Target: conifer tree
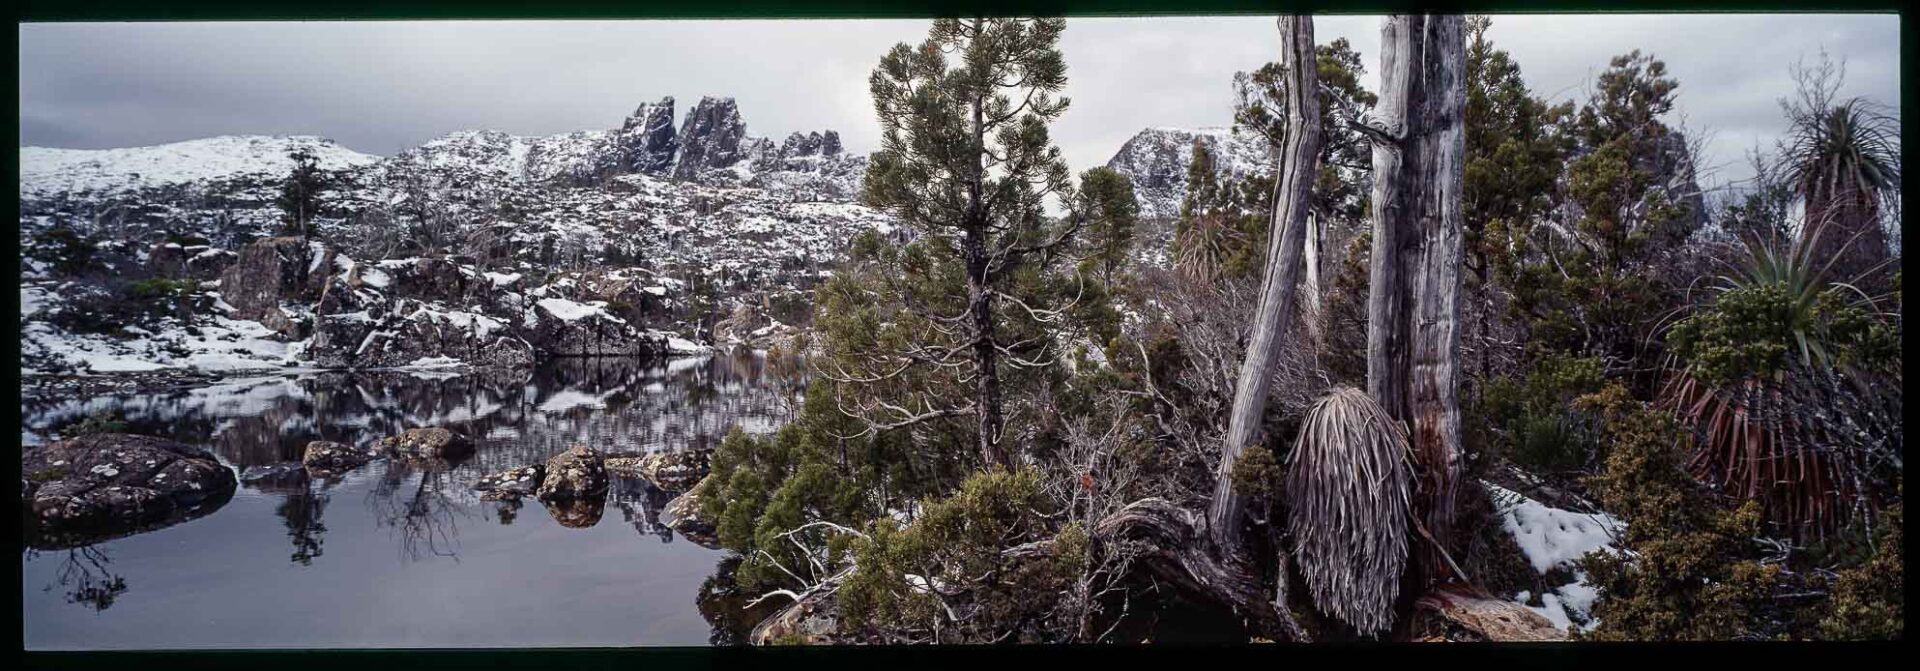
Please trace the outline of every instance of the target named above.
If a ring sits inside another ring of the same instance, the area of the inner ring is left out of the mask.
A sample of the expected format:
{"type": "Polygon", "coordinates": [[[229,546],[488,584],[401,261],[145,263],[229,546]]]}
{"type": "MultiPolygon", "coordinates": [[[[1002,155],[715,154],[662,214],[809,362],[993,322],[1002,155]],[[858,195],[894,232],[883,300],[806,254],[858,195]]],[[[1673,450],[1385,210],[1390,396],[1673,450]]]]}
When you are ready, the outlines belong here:
{"type": "Polygon", "coordinates": [[[294,165],[288,177],[283,182],[275,204],[283,211],[283,218],[288,234],[309,237],[312,233],[312,219],[319,212],[321,195],[330,188],[329,177],[318,167],[316,158],[309,149],[299,148],[288,154],[294,165]]]}
{"type": "Polygon", "coordinates": [[[905,368],[968,362],[969,401],[938,405],[928,396],[919,408],[889,402],[868,416],[881,428],[895,428],[941,417],[976,417],[976,445],[983,462],[1011,467],[1012,459],[1003,442],[1003,365],[1025,366],[1039,362],[1015,346],[1045,344],[1042,339],[1015,340],[1002,329],[1003,312],[1014,312],[1034,321],[1051,321],[1046,307],[1027,304],[1012,293],[1011,284],[1028,266],[1050,262],[1078,225],[1053,230],[1044,214],[1046,199],[1071,189],[1068,170],[1046,127],[1067,109],[1068,101],[1055,95],[1066,84],[1065,63],[1057,47],[1064,19],[939,19],[918,48],[902,43],[885,56],[869,80],[882,132],[882,148],[873,154],[862,190],[865,203],[887,212],[921,237],[933,254],[958,263],[965,295],[958,313],[924,315],[945,337],[920,340],[899,353],[905,368]]]}

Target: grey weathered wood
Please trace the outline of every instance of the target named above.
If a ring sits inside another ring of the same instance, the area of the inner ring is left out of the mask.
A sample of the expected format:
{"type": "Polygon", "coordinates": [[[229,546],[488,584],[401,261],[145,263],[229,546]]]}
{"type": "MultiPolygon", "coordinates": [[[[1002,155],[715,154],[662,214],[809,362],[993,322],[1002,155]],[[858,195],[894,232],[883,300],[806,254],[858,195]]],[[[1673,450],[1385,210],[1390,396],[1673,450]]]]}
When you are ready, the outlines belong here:
{"type": "Polygon", "coordinates": [[[1408,151],[1409,137],[1418,132],[1412,106],[1419,99],[1421,82],[1414,71],[1423,40],[1419,17],[1396,15],[1385,18],[1382,24],[1380,76],[1383,82],[1378,104],[1374,109],[1376,126],[1389,137],[1373,143],[1372,162],[1374,181],[1372,188],[1370,221],[1373,239],[1370,254],[1367,347],[1367,392],[1395,419],[1404,421],[1410,413],[1406,392],[1410,353],[1408,325],[1411,299],[1406,275],[1412,266],[1415,239],[1407,225],[1413,182],[1417,181],[1418,156],[1408,151]]]}
{"type": "Polygon", "coordinates": [[[1286,71],[1287,125],[1272,225],[1278,233],[1270,236],[1266,272],[1247,353],[1240,370],[1208,517],[1214,540],[1224,553],[1238,552],[1245,500],[1232,489],[1231,472],[1239,456],[1258,436],[1269,394],[1272,375],[1291,319],[1301,268],[1312,182],[1317,172],[1321,135],[1315,47],[1311,16],[1282,16],[1278,22],[1282,45],[1282,64],[1286,71]]]}
{"type": "MultiPolygon", "coordinates": [[[[1391,416],[1408,424],[1419,476],[1415,504],[1427,532],[1442,543],[1450,542],[1464,462],[1460,447],[1459,387],[1460,307],[1464,158],[1465,45],[1463,16],[1394,15],[1383,21],[1381,91],[1378,123],[1390,138],[1374,144],[1373,243],[1370,276],[1368,348],[1368,391],[1391,416]]],[[[1413,564],[1422,585],[1447,576],[1442,548],[1425,544],[1413,564]]]]}
{"type": "MultiPolygon", "coordinates": [[[[1461,269],[1463,261],[1463,212],[1465,77],[1465,33],[1463,16],[1428,16],[1425,22],[1425,55],[1420,65],[1424,81],[1419,108],[1421,131],[1414,144],[1422,167],[1415,197],[1414,233],[1419,236],[1419,265],[1411,283],[1413,314],[1409,401],[1414,449],[1420,481],[1416,491],[1416,508],[1425,518],[1426,530],[1441,544],[1453,543],[1458,494],[1464,474],[1459,411],[1461,269]]],[[[1424,583],[1431,584],[1451,573],[1442,549],[1427,544],[1414,564],[1424,583]]]]}

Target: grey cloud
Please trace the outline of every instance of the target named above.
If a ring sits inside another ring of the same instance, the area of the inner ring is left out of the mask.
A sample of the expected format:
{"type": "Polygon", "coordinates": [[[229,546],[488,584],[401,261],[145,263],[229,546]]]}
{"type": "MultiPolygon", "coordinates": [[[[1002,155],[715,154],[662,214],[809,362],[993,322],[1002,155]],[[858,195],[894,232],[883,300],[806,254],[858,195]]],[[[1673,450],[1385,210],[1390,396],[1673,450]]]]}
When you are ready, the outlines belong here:
{"type": "MultiPolygon", "coordinates": [[[[368,153],[389,154],[451,131],[478,127],[531,135],[616,126],[636,105],[672,94],[685,107],[702,95],[734,95],[753,132],[777,137],[796,130],[837,129],[852,151],[870,151],[879,140],[865,86],[872,66],[893,43],[919,41],[926,21],[807,21],[182,23],[21,25],[20,30],[21,144],[79,147],[131,146],[237,133],[321,134],[368,153]]],[[[1515,55],[1535,92],[1557,99],[1576,98],[1611,56],[1638,48],[1662,58],[1682,84],[1679,105],[1690,129],[1710,133],[1710,163],[1726,165],[1720,178],[1744,178],[1744,151],[1771,142],[1781,129],[1777,99],[1792,93],[1787,65],[1824,47],[1849,59],[1847,94],[1898,102],[1898,21],[1892,15],[1656,15],[1552,16],[1496,16],[1491,38],[1515,55]]],[[[1055,128],[1055,136],[1076,171],[1100,164],[1131,135],[1143,127],[1230,125],[1230,75],[1274,59],[1278,49],[1272,19],[1266,17],[1070,19],[1064,42],[1073,107],[1055,128]]],[[[1315,19],[1321,41],[1346,36],[1371,67],[1377,61],[1378,17],[1330,16],[1315,19]]]]}

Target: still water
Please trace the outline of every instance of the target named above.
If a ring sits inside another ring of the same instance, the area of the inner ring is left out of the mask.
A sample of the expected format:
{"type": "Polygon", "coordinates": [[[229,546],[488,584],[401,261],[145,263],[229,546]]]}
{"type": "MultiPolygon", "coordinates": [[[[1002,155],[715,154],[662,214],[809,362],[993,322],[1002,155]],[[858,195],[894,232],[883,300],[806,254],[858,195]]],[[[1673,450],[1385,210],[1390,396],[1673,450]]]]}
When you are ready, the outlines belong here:
{"type": "Polygon", "coordinates": [[[90,415],[107,412],[127,423],[127,430],[205,446],[236,470],[297,460],[307,441],[325,439],[361,445],[415,426],[446,426],[476,439],[476,454],[453,464],[379,460],[334,480],[242,485],[230,501],[210,514],[165,528],[74,549],[23,549],[24,640],[29,649],[707,645],[738,640],[737,603],[705,597],[727,553],[698,547],[658,524],[657,511],[670,497],[642,481],[616,478],[603,506],[551,511],[532,498],[522,503],[482,502],[469,486],[486,473],[538,462],[577,443],[615,454],[711,447],[734,425],[755,433],[773,431],[796,413],[805,382],[794,364],[746,355],[661,361],[605,358],[558,360],[529,371],[329,372],[245,379],[192,390],[77,398],[23,398],[23,443],[38,444],[90,415]]]}

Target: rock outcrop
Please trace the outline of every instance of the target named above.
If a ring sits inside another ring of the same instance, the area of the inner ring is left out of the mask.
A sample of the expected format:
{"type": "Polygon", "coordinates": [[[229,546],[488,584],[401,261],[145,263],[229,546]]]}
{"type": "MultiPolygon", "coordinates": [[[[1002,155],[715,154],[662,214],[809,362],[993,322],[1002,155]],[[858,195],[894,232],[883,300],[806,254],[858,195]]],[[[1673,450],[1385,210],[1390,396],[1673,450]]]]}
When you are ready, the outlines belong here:
{"type": "Polygon", "coordinates": [[[731,167],[742,158],[741,146],[746,134],[746,127],[734,100],[729,97],[703,97],[701,101],[688,112],[677,137],[677,150],[671,172],[674,179],[689,180],[708,170],[731,167]]]}
{"type": "Polygon", "coordinates": [[[603,499],[609,483],[603,456],[597,451],[584,446],[575,446],[549,459],[544,468],[545,473],[537,492],[539,498],[551,500],[568,500],[603,499]]]}
{"type": "Polygon", "coordinates": [[[451,459],[472,454],[473,445],[467,438],[444,428],[431,427],[408,429],[399,435],[381,439],[376,445],[382,450],[407,457],[451,459]]]}
{"type": "Polygon", "coordinates": [[[1130,178],[1142,219],[1178,217],[1186,195],[1186,183],[1196,144],[1206,148],[1214,160],[1215,172],[1238,179],[1251,175],[1270,175],[1273,169],[1266,141],[1253,133],[1237,133],[1227,128],[1187,129],[1151,128],[1142,131],[1127,141],[1105,166],[1130,178]]]}
{"type": "Polygon", "coordinates": [[[176,442],[154,437],[124,434],[95,434],[29,448],[22,454],[23,502],[35,545],[46,547],[68,545],[174,523],[212,511],[229,500],[237,485],[233,472],[207,452],[176,442]]]}
{"type": "Polygon", "coordinates": [[[666,174],[672,167],[677,148],[674,124],[675,100],[669,96],[656,103],[643,104],[630,116],[615,134],[614,144],[622,171],[661,175],[666,174]]]}
{"type": "Polygon", "coordinates": [[[255,241],[242,249],[237,259],[220,276],[221,298],[233,308],[230,317],[258,321],[290,339],[304,338],[311,324],[296,311],[288,310],[284,304],[291,302],[310,302],[318,298],[332,265],[334,252],[322,244],[295,237],[278,237],[255,241]]]}

